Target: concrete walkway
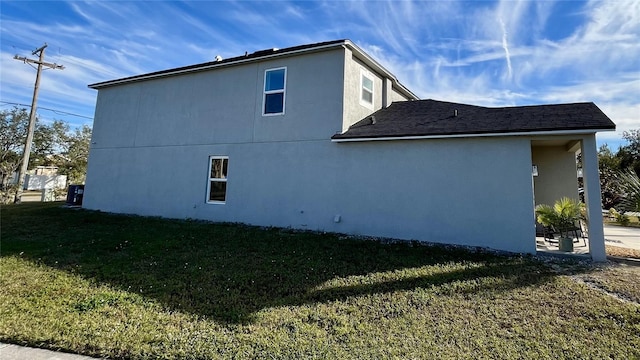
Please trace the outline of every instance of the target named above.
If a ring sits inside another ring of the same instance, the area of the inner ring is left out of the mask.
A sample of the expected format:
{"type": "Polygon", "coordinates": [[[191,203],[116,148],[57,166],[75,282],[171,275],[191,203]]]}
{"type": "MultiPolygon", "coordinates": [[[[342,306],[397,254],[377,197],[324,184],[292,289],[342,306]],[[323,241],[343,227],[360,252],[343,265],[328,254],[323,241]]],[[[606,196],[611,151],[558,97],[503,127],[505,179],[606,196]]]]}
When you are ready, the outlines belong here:
{"type": "Polygon", "coordinates": [[[42,349],[21,346],[10,344],[0,343],[0,359],[5,360],[92,360],[96,358],[73,354],[58,352],[42,349]]]}
{"type": "Polygon", "coordinates": [[[640,228],[630,227],[625,227],[613,225],[604,225],[605,244],[607,245],[616,246],[633,249],[640,250],[640,228]]]}

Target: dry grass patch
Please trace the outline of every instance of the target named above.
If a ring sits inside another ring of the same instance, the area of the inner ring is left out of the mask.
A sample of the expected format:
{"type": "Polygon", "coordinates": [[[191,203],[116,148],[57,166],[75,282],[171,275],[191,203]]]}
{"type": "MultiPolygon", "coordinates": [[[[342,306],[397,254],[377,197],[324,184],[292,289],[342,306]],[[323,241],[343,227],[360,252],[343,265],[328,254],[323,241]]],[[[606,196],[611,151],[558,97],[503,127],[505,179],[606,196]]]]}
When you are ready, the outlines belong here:
{"type": "Polygon", "coordinates": [[[640,259],[640,250],[633,249],[614,246],[607,245],[605,246],[607,255],[619,257],[628,258],[640,259]]]}
{"type": "Polygon", "coordinates": [[[612,296],[624,301],[628,301],[640,306],[640,266],[613,263],[601,268],[595,268],[589,273],[578,275],[577,278],[586,283],[612,296]]]}

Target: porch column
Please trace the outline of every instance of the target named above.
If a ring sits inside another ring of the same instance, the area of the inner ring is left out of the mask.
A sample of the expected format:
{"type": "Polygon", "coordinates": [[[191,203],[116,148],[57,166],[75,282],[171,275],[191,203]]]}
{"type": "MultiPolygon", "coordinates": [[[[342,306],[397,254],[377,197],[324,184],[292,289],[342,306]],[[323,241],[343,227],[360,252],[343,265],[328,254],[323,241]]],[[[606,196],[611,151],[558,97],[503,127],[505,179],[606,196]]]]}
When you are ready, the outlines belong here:
{"type": "Polygon", "coordinates": [[[586,205],[588,224],[588,236],[590,253],[593,261],[599,262],[606,261],[605,240],[604,241],[602,210],[601,199],[601,192],[599,176],[598,159],[595,137],[595,134],[584,136],[581,142],[583,169],[584,193],[586,205]]]}

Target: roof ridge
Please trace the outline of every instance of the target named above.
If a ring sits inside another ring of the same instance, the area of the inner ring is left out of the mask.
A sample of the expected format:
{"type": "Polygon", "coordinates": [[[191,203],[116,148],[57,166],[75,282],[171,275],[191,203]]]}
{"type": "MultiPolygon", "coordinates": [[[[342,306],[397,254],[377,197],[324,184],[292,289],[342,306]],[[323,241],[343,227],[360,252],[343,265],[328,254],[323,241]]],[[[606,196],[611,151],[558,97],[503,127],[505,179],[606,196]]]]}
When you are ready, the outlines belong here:
{"type": "Polygon", "coordinates": [[[548,107],[575,105],[586,104],[590,104],[595,105],[595,103],[591,101],[582,101],[562,103],[550,104],[533,104],[523,105],[501,106],[486,106],[469,104],[450,101],[440,100],[430,98],[426,99],[414,100],[417,101],[430,101],[438,103],[447,104],[466,106],[481,108],[490,109],[511,109],[518,108],[537,107],[541,107],[550,106],[548,107]]]}
{"type": "Polygon", "coordinates": [[[592,102],[517,106],[493,108],[428,99],[422,100],[401,102],[375,112],[375,122],[360,121],[350,127],[346,132],[332,136],[333,140],[366,139],[382,138],[386,139],[448,137],[499,136],[511,135],[538,134],[550,135],[569,132],[584,134],[602,131],[615,130],[615,124],[592,102]]]}
{"type": "Polygon", "coordinates": [[[134,75],[116,79],[90,84],[87,86],[94,89],[111,84],[134,81],[147,78],[150,78],[177,73],[204,70],[211,67],[234,63],[240,61],[250,61],[277,55],[283,55],[292,52],[304,50],[310,50],[327,46],[342,44],[346,44],[351,41],[348,39],[340,39],[301,45],[292,46],[280,49],[276,48],[257,50],[251,53],[245,52],[245,54],[221,60],[215,60],[156,71],[147,73],[134,75]]]}

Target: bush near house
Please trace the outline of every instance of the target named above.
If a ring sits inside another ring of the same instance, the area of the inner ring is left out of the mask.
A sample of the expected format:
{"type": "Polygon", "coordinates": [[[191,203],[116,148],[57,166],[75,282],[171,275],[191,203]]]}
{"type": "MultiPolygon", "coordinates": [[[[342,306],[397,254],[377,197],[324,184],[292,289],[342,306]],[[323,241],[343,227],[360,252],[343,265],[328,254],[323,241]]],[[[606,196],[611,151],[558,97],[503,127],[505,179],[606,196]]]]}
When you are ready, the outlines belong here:
{"type": "Polygon", "coordinates": [[[626,141],[625,145],[621,146],[615,154],[606,144],[602,145],[598,151],[600,182],[602,193],[602,203],[603,209],[609,209],[614,206],[620,210],[623,208],[627,211],[640,211],[640,180],[637,179],[640,174],[640,129],[631,129],[633,130],[623,132],[623,137],[626,141]]]}
{"type": "Polygon", "coordinates": [[[609,224],[625,226],[632,227],[640,227],[640,212],[627,212],[623,213],[619,212],[614,208],[611,208],[608,213],[610,215],[604,219],[604,223],[609,224]]]}
{"type": "Polygon", "coordinates": [[[54,202],[4,206],[2,210],[2,250],[0,265],[0,341],[113,358],[147,359],[306,358],[428,358],[449,359],[472,358],[537,358],[560,359],[591,358],[640,358],[640,287],[637,269],[619,266],[596,267],[576,262],[501,255],[452,247],[356,240],[335,234],[295,232],[282,229],[116,215],[64,208],[54,202]]]}
{"type": "Polygon", "coordinates": [[[613,217],[615,221],[615,222],[623,226],[628,226],[630,222],[630,220],[629,216],[623,213],[618,212],[615,208],[611,208],[610,210],[609,208],[609,212],[613,217]]]}

